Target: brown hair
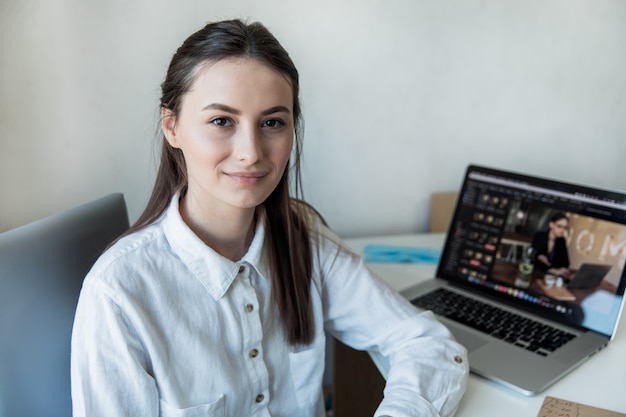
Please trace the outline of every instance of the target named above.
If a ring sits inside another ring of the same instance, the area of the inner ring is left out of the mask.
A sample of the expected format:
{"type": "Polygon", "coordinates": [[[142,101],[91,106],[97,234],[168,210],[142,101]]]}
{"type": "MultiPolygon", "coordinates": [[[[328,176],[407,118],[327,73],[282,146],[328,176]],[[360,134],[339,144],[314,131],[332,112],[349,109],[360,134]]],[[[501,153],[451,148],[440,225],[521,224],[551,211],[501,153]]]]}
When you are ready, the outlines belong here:
{"type": "MultiPolygon", "coordinates": [[[[202,65],[233,57],[246,57],[258,60],[283,74],[290,80],[293,92],[293,113],[295,129],[294,154],[277,187],[256,210],[265,223],[265,245],[268,251],[272,276],[272,295],[277,305],[288,340],[293,344],[307,344],[312,341],[314,332],[310,291],[312,270],[312,249],[306,204],[289,196],[292,185],[296,196],[301,195],[300,163],[302,124],[299,100],[299,81],[297,69],[286,51],[272,34],[259,22],[248,24],[238,20],[229,20],[209,24],[186,39],[173,56],[165,80],[162,84],[161,108],[169,111],[176,118],[179,114],[183,97],[189,91],[202,65]]],[[[126,234],[131,233],[152,223],[162,215],[177,191],[183,197],[187,190],[187,176],[185,160],[181,150],[172,147],[163,136],[160,164],[151,196],[144,211],[126,234]]]]}

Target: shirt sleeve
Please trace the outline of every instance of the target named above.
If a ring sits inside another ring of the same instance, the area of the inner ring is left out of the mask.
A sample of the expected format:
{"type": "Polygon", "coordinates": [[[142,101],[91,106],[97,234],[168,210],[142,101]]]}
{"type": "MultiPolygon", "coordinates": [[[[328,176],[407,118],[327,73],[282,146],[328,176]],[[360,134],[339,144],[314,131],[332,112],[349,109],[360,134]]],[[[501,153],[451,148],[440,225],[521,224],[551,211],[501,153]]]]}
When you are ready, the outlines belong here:
{"type": "Polygon", "coordinates": [[[139,341],[118,305],[108,293],[105,285],[97,281],[86,281],[80,296],[75,319],[72,338],[71,368],[73,413],[73,417],[119,417],[123,416],[134,417],[148,416],[155,417],[159,415],[159,401],[155,382],[148,372],[149,367],[139,341]]]}
{"type": "Polygon", "coordinates": [[[322,243],[323,249],[319,252],[325,308],[325,329],[347,345],[357,349],[377,352],[389,366],[383,400],[375,415],[380,416],[387,415],[395,417],[424,416],[441,417],[453,415],[466,389],[469,372],[467,353],[464,347],[457,343],[447,328],[437,321],[432,313],[419,311],[406,299],[386,285],[369,270],[361,259],[342,246],[337,239],[330,239],[322,243]]]}

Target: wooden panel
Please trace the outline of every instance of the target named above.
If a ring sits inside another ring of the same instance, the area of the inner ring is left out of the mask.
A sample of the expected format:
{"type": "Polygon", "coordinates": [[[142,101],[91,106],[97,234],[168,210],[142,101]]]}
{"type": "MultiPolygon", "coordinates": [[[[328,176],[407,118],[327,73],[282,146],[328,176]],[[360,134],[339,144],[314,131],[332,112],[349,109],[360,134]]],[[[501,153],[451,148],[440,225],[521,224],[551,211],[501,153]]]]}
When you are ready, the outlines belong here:
{"type": "Polygon", "coordinates": [[[383,393],[385,381],[368,354],[364,352],[355,350],[335,340],[335,356],[333,417],[372,417],[383,398],[383,393]]]}
{"type": "Polygon", "coordinates": [[[454,210],[458,192],[438,192],[431,195],[429,233],[439,233],[447,231],[454,210]]]}

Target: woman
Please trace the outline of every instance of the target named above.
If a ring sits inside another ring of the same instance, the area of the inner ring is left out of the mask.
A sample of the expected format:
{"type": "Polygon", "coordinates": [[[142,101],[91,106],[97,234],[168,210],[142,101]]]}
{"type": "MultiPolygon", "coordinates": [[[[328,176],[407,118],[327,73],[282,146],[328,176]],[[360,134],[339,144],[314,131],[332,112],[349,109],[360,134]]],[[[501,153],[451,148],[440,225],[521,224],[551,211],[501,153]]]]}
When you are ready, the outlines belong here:
{"type": "Polygon", "coordinates": [[[375,279],[359,259],[344,248],[309,206],[290,197],[290,180],[299,185],[300,119],[297,72],[286,51],[262,25],[235,20],[212,23],[189,37],[173,56],[162,90],[161,108],[163,139],[161,163],[152,195],[139,221],[98,260],[85,280],[77,310],[72,343],[72,391],[75,417],[84,416],[323,416],[322,385],[326,331],[356,349],[378,350],[391,364],[384,398],[376,415],[405,416],[444,416],[453,413],[464,391],[468,372],[466,352],[429,313],[419,314],[409,303],[375,279]]]}
{"type": "Polygon", "coordinates": [[[570,264],[567,246],[565,239],[569,225],[569,219],[563,212],[557,212],[550,218],[548,230],[537,232],[534,236],[531,246],[535,251],[535,267],[542,271],[548,272],[554,275],[568,278],[570,274],[569,266],[570,264]]]}

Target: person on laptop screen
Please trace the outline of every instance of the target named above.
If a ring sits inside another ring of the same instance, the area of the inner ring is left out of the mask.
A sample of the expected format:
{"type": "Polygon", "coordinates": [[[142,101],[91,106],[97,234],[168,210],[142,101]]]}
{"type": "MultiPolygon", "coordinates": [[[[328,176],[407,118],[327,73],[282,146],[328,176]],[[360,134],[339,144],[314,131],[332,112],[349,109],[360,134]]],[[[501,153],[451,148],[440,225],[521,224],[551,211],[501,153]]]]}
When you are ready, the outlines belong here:
{"type": "Polygon", "coordinates": [[[189,37],[174,54],[161,90],[162,157],[153,192],[145,210],[131,229],[102,255],[85,279],[76,313],[72,344],[72,392],[74,417],[123,416],[317,416],[325,416],[322,394],[326,333],[357,349],[377,351],[389,360],[390,368],[383,399],[375,416],[449,416],[454,412],[466,388],[468,376],[467,352],[429,312],[420,313],[410,302],[381,283],[357,256],[348,251],[309,205],[290,196],[291,184],[298,195],[301,115],[298,94],[298,73],[286,51],[263,25],[236,20],[211,23],[189,37]]]}
{"type": "Polygon", "coordinates": [[[570,264],[566,241],[565,239],[569,225],[569,218],[562,212],[556,212],[550,219],[547,230],[535,233],[531,245],[535,250],[535,267],[542,271],[548,272],[566,279],[569,278],[570,272],[569,268],[570,264]]]}

